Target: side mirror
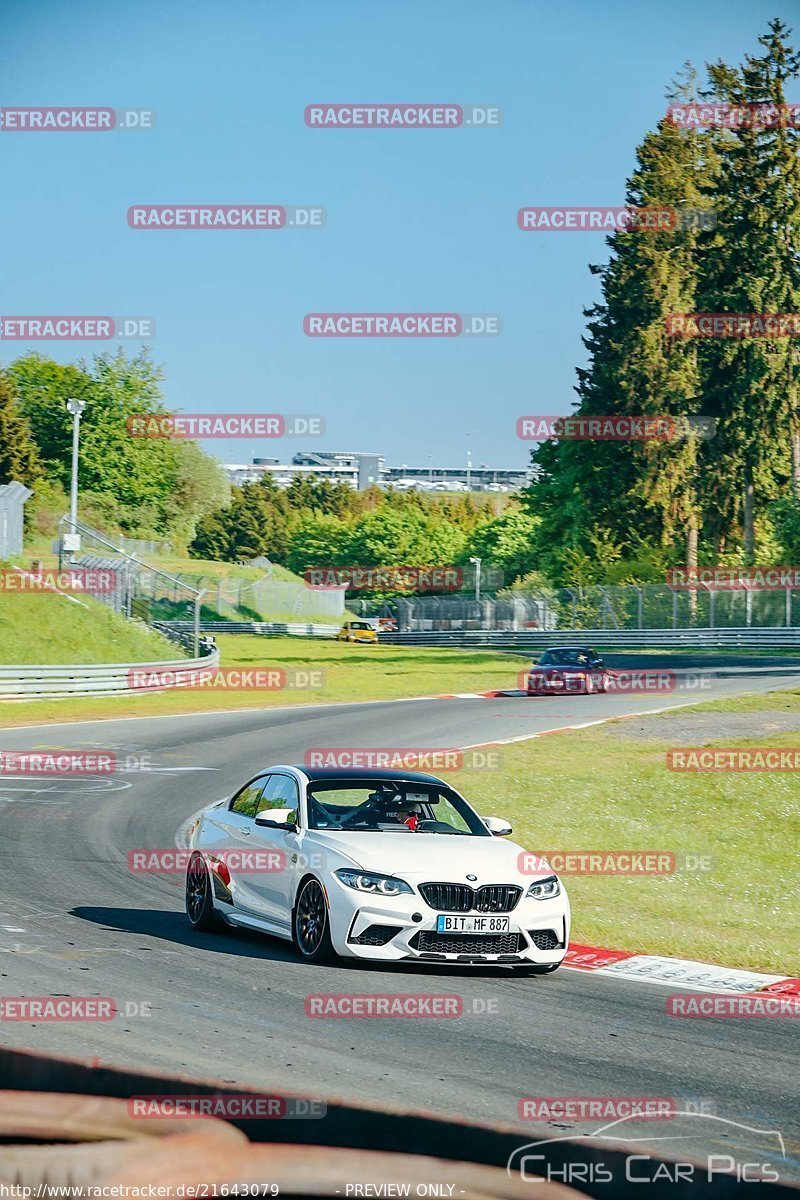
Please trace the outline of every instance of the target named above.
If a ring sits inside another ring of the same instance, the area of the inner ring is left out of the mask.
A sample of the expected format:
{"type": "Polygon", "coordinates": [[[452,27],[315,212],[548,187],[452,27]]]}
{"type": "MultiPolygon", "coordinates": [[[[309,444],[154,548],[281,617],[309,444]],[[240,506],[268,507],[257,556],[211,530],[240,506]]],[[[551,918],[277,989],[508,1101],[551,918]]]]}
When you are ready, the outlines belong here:
{"type": "Polygon", "coordinates": [[[512,833],[512,827],[505,818],[494,817],[487,817],[482,818],[485,825],[493,836],[506,836],[512,833]]]}
{"type": "Polygon", "coordinates": [[[289,820],[288,818],[294,815],[295,810],[266,809],[255,816],[254,821],[255,825],[262,827],[277,828],[289,832],[293,832],[297,830],[297,824],[295,820],[289,820]]]}

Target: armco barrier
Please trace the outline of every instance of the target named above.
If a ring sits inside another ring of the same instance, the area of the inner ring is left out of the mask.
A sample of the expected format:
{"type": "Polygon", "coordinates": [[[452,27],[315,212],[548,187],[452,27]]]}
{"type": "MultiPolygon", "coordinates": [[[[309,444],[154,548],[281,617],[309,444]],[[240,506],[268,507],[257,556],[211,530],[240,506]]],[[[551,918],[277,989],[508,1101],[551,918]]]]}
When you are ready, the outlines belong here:
{"type": "Polygon", "coordinates": [[[138,691],[130,686],[130,671],[135,670],[169,671],[176,670],[191,675],[200,670],[219,666],[219,652],[201,658],[149,663],[50,666],[46,665],[0,667],[0,700],[51,699],[72,696],[102,696],[119,695],[138,691]]]}
{"type": "MultiPolygon", "coordinates": [[[[524,651],[569,644],[609,648],[649,649],[744,648],[767,649],[800,648],[800,627],[768,627],[618,630],[600,629],[571,629],[507,631],[471,629],[378,633],[381,644],[472,648],[485,647],[513,651],[524,651]]],[[[279,635],[334,638],[339,627],[323,624],[204,621],[200,625],[201,633],[279,635]]],[[[192,622],[154,622],[159,631],[172,636],[193,630],[192,622]]]]}
{"type": "MultiPolygon", "coordinates": [[[[327,638],[335,638],[342,626],[324,623],[235,621],[205,621],[200,622],[200,632],[211,634],[241,634],[307,636],[327,638]]],[[[175,621],[157,621],[152,623],[154,628],[168,636],[187,633],[194,630],[193,622],[175,621]]]]}
{"type": "Polygon", "coordinates": [[[429,646],[482,647],[522,651],[565,645],[584,645],[600,648],[652,649],[745,648],[771,649],[794,648],[800,650],[800,627],[743,627],[739,628],[651,629],[614,630],[604,629],[570,629],[510,631],[484,630],[446,630],[382,633],[379,640],[384,644],[429,646]]]}

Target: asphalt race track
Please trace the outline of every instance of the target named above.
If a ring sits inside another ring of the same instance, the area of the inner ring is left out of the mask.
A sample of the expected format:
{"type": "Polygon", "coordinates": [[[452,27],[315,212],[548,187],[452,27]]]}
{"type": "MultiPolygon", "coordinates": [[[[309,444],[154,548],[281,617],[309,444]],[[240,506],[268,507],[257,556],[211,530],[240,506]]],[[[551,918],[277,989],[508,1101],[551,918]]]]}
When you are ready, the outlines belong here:
{"type": "MultiPolygon", "coordinates": [[[[152,1015],[95,1023],[0,1023],[2,1043],[70,1056],[95,1056],[110,1063],[178,1072],[312,1095],[348,1096],[359,1100],[519,1125],[521,1144],[541,1135],[541,1127],[517,1121],[520,1096],[657,1096],[715,1103],[720,1117],[784,1132],[788,1155],[798,1156],[797,1023],[787,1020],[675,1020],[664,1015],[666,988],[562,969],[552,977],[516,978],[498,971],[471,968],[311,966],[299,963],[288,944],[234,930],[225,935],[193,935],[183,916],[182,877],[129,874],[125,855],[132,847],[171,847],[183,822],[200,807],[230,793],[249,775],[275,762],[300,762],[308,746],[468,746],[672,704],[797,684],[783,660],[763,659],[762,672],[751,675],[728,655],[717,663],[728,670],[700,692],[555,698],[440,699],[108,721],[1,731],[0,749],[96,748],[151,756],[154,769],[95,779],[3,778],[0,782],[0,995],[100,995],[152,1006],[152,1015]],[[313,1020],[304,1015],[304,998],[309,992],[458,992],[467,1015],[455,1020],[313,1020]]],[[[703,1146],[693,1139],[668,1145],[670,1153],[697,1154],[703,1146]]],[[[548,806],[559,798],[532,795],[545,824],[548,806]]],[[[555,1137],[576,1129],[564,1124],[548,1130],[555,1137]]]]}

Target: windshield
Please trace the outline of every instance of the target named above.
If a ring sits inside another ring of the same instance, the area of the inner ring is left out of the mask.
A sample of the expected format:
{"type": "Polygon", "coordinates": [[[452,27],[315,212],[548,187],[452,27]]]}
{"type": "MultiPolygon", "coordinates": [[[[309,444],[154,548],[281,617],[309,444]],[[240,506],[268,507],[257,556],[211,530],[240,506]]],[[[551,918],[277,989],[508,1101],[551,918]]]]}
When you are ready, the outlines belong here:
{"type": "Polygon", "coordinates": [[[308,821],[310,829],[325,830],[354,830],[362,832],[437,834],[463,836],[491,836],[484,823],[461,796],[451,789],[400,781],[376,780],[327,780],[310,783],[308,790],[308,821]]]}
{"type": "Polygon", "coordinates": [[[594,655],[586,649],[555,649],[545,653],[540,660],[540,665],[565,665],[588,666],[594,659],[594,655]]]}

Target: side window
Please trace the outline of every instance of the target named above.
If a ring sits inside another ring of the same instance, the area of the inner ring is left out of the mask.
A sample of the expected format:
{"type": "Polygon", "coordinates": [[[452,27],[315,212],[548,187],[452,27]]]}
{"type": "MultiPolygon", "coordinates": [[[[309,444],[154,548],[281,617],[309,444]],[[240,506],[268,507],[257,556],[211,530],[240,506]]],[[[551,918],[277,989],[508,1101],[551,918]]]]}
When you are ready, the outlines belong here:
{"type": "Polygon", "coordinates": [[[275,774],[270,777],[257,806],[257,813],[268,815],[269,819],[281,823],[298,823],[299,797],[298,785],[292,777],[275,774]]]}
{"type": "Polygon", "coordinates": [[[434,817],[437,822],[448,825],[460,832],[469,833],[470,831],[469,825],[445,796],[440,796],[439,801],[434,810],[434,817]]]}
{"type": "Polygon", "coordinates": [[[230,810],[246,817],[254,817],[261,794],[269,780],[270,776],[261,776],[244,787],[234,797],[230,805],[230,810]]]}

